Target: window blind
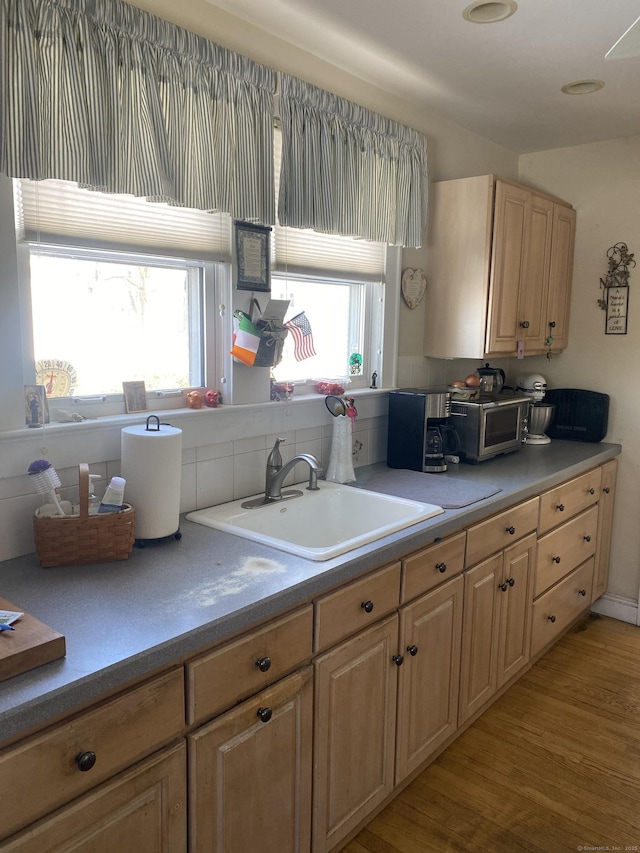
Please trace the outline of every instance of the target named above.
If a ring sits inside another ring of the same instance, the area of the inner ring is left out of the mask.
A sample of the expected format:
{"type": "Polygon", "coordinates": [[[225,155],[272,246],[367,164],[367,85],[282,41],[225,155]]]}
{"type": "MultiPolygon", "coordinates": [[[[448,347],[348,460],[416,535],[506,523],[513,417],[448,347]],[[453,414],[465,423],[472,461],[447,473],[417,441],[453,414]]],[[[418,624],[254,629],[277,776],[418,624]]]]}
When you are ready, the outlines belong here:
{"type": "Polygon", "coordinates": [[[231,219],[227,213],[212,213],[147,201],[142,198],[126,195],[101,193],[84,189],[71,182],[55,180],[34,181],[24,179],[14,181],[16,204],[16,222],[20,238],[28,241],[60,245],[151,252],[171,257],[231,261],[231,219]]]}

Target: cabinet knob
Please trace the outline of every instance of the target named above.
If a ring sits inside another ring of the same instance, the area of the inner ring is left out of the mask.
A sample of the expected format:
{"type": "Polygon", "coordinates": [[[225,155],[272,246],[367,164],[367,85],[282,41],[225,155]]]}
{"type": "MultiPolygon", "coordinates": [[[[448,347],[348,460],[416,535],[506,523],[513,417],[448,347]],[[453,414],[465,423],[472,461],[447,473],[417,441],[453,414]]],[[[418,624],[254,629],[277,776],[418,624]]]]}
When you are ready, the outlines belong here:
{"type": "Polygon", "coordinates": [[[587,490],[587,492],[588,494],[593,495],[595,494],[595,489],[592,487],[587,490]]]}
{"type": "Polygon", "coordinates": [[[370,613],[372,612],[374,608],[374,604],[373,604],[372,600],[362,601],[361,606],[365,611],[366,613],[370,613]]]}
{"type": "Polygon", "coordinates": [[[257,715],[263,723],[269,722],[272,716],[272,709],[268,707],[262,707],[257,710],[257,715]]]}
{"type": "Polygon", "coordinates": [[[260,658],[256,660],[256,665],[259,670],[264,673],[270,669],[272,661],[269,657],[265,656],[260,658]]]}
{"type": "Polygon", "coordinates": [[[610,492],[610,487],[603,487],[602,491],[606,494],[609,494],[610,492]]]}
{"type": "Polygon", "coordinates": [[[404,657],[401,655],[393,655],[392,659],[393,661],[398,667],[402,665],[404,661],[404,657]]]}
{"type": "Polygon", "coordinates": [[[552,622],[550,623],[555,623],[556,619],[555,615],[550,615],[552,616],[548,616],[548,621],[552,622]]]}
{"type": "Polygon", "coordinates": [[[558,504],[557,506],[556,504],[556,509],[560,512],[564,512],[565,508],[564,504],[558,504]]]}
{"type": "Polygon", "coordinates": [[[586,596],[586,589],[581,589],[578,591],[581,596],[586,596]]]}
{"type": "Polygon", "coordinates": [[[513,587],[515,584],[515,578],[512,577],[508,579],[507,582],[510,587],[513,587]]]}
{"type": "Polygon", "coordinates": [[[440,562],[435,565],[435,568],[441,573],[445,573],[447,568],[447,567],[446,563],[442,562],[440,562]]]}
{"type": "Polygon", "coordinates": [[[559,564],[561,561],[561,557],[557,555],[552,557],[552,561],[557,564],[559,564]]]}
{"type": "Polygon", "coordinates": [[[520,323],[520,327],[526,329],[528,329],[530,325],[529,321],[523,321],[520,323]]]}
{"type": "Polygon", "coordinates": [[[415,645],[411,645],[407,646],[407,650],[411,656],[416,656],[418,652],[418,647],[414,644],[415,645]]]}
{"type": "Polygon", "coordinates": [[[506,580],[505,582],[501,583],[498,585],[500,590],[504,592],[506,592],[508,588],[508,584],[506,580]]]}
{"type": "Polygon", "coordinates": [[[556,326],[556,322],[554,321],[550,321],[548,324],[550,328],[555,328],[556,326]]]}
{"type": "Polygon", "coordinates": [[[79,770],[83,772],[87,772],[93,768],[96,762],[96,754],[92,751],[85,751],[77,755],[75,759],[76,764],[79,770]]]}
{"type": "Polygon", "coordinates": [[[591,541],[591,536],[587,534],[583,537],[584,541],[589,542],[591,541]]]}
{"type": "Polygon", "coordinates": [[[510,526],[506,528],[506,532],[510,534],[510,535],[514,535],[516,531],[515,527],[514,526],[510,526]]]}

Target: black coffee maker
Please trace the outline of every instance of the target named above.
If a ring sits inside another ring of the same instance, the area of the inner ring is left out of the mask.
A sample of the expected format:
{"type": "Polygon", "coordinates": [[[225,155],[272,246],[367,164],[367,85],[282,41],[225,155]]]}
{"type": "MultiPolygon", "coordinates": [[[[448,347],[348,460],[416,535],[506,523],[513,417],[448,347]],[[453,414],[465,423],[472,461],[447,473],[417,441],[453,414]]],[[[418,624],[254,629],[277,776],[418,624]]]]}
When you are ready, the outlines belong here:
{"type": "Polygon", "coordinates": [[[387,464],[393,468],[400,468],[435,473],[447,471],[446,456],[457,454],[459,447],[458,438],[454,428],[449,423],[451,401],[449,390],[438,388],[415,389],[409,388],[389,391],[389,412],[387,454],[387,464]]]}

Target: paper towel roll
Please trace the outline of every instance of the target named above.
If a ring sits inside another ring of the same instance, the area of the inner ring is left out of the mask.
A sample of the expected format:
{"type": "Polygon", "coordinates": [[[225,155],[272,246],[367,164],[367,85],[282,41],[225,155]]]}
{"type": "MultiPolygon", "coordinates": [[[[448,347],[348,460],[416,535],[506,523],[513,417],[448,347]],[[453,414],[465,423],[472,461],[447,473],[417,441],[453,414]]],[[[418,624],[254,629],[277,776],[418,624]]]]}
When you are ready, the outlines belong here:
{"type": "Polygon", "coordinates": [[[149,424],[150,417],[146,424],[123,428],[121,439],[121,474],[126,480],[125,501],[132,504],[136,510],[135,539],[157,539],[175,534],[179,528],[182,451],[182,431],[167,424],[149,424]]]}

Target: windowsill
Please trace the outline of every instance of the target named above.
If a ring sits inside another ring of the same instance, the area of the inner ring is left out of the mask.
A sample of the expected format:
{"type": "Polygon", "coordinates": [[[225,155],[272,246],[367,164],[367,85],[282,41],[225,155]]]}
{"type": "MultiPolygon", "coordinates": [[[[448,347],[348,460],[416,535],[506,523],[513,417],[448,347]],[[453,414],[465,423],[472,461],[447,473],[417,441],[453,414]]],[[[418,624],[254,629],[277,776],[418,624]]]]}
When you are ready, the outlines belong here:
{"type": "MultiPolygon", "coordinates": [[[[157,416],[161,420],[170,419],[175,423],[186,419],[230,416],[235,414],[267,412],[275,407],[286,408],[302,408],[320,403],[326,395],[313,394],[295,395],[288,400],[228,405],[224,404],[216,408],[203,407],[199,409],[185,408],[152,409],[144,412],[115,414],[93,417],[86,420],[70,422],[52,422],[38,428],[23,427],[19,429],[0,432],[0,442],[19,439],[33,438],[51,434],[62,435],[80,430],[89,431],[106,427],[123,427],[145,423],[148,417],[157,416]]],[[[387,394],[390,388],[361,388],[347,390],[344,396],[352,396],[355,400],[377,397],[387,394]]]]}

